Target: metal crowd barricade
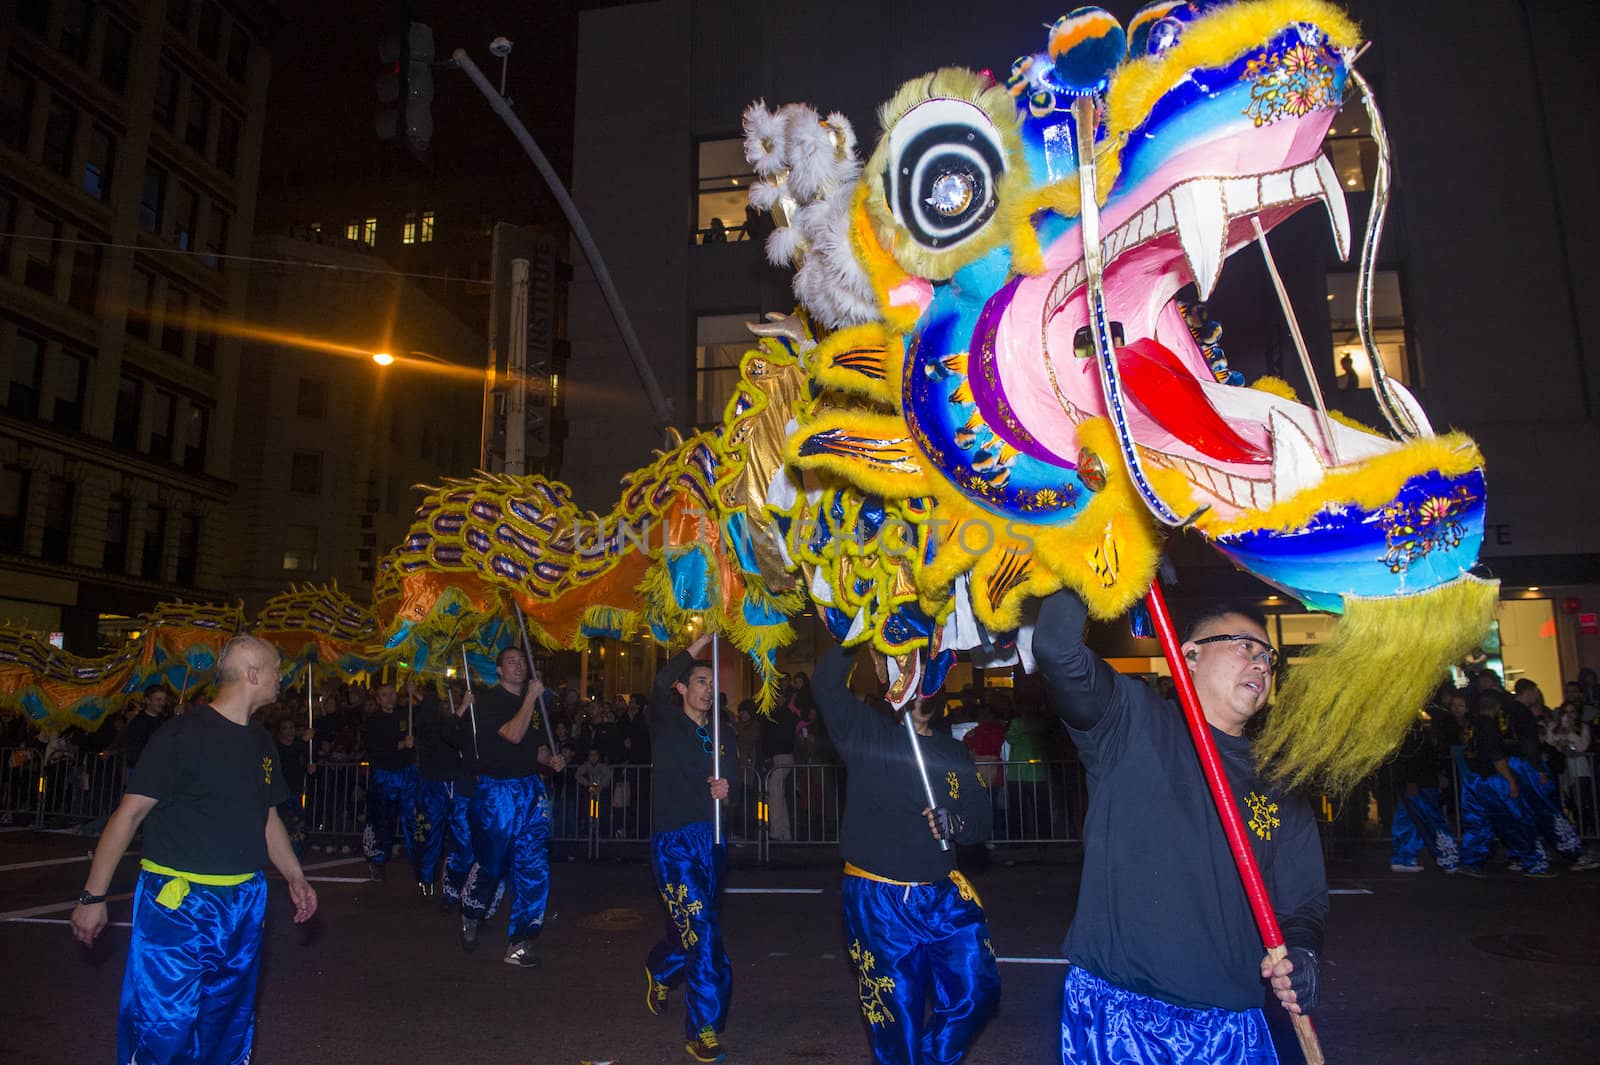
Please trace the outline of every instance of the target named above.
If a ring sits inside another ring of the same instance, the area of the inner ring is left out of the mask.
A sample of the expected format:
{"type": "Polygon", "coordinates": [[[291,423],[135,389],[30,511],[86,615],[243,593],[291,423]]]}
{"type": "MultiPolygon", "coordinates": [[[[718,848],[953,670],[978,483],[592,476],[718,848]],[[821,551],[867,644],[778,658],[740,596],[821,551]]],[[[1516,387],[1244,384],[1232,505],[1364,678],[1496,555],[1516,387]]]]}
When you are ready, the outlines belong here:
{"type": "Polygon", "coordinates": [[[370,770],[366,762],[315,762],[315,771],[307,773],[304,799],[306,836],[309,844],[315,845],[361,837],[364,826],[366,788],[370,770]]]}
{"type": "Polygon", "coordinates": [[[1086,780],[1081,764],[1076,761],[1013,760],[1004,762],[985,762],[979,765],[980,773],[988,780],[993,816],[993,844],[1080,843],[1086,799],[1086,780]]]}
{"type": "Polygon", "coordinates": [[[1564,753],[1565,764],[1558,778],[1562,799],[1582,839],[1589,840],[1600,839],[1600,798],[1596,789],[1596,773],[1598,768],[1595,752],[1564,753]]]}
{"type": "Polygon", "coordinates": [[[40,752],[30,747],[0,748],[0,824],[13,825],[31,825],[36,823],[40,804],[40,752]]]}
{"type": "Polygon", "coordinates": [[[124,764],[121,755],[103,752],[78,752],[70,755],[61,755],[45,763],[37,779],[38,817],[34,824],[42,827],[73,822],[86,823],[109,816],[120,800],[125,780],[124,764]]]}

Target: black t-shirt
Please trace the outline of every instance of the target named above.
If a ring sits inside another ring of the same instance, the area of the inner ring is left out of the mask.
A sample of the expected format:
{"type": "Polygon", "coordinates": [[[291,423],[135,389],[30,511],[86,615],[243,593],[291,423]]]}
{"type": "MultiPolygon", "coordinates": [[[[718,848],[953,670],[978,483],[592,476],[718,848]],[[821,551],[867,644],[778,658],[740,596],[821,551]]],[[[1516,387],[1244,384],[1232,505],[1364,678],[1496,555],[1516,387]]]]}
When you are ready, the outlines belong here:
{"type": "MultiPolygon", "coordinates": [[[[858,700],[846,687],[851,660],[836,646],[815,669],[811,688],[836,747],[849,768],[846,811],[841,833],[841,849],[844,860],[866,871],[899,881],[932,882],[945,877],[955,866],[955,850],[941,851],[921,811],[928,804],[906,728],[858,700]]],[[[963,819],[963,829],[955,842],[971,845],[989,838],[993,825],[989,794],[966,747],[946,734],[917,737],[936,801],[963,819]]]]}
{"type": "MultiPolygon", "coordinates": [[[[1089,802],[1084,825],[1084,863],[1075,914],[1063,948],[1071,962],[1120,987],[1185,1007],[1241,1010],[1260,1007],[1264,992],[1258,966],[1265,952],[1181,711],[1140,681],[1117,674],[1081,642],[1087,613],[1075,595],[1057,594],[1042,605],[1032,646],[1054,708],[1065,718],[1088,775],[1089,802]],[[1091,702],[1100,716],[1087,730],[1070,727],[1091,702]]],[[[1290,944],[1318,946],[1327,906],[1327,888],[1320,841],[1309,803],[1258,778],[1249,739],[1211,730],[1272,905],[1282,921],[1315,930],[1318,943],[1298,943],[1284,927],[1290,944]]]]}
{"type": "Polygon", "coordinates": [[[157,716],[142,712],[124,727],[120,742],[126,764],[130,770],[136,767],[144,749],[153,735],[168,719],[163,716],[157,716]]]}
{"type": "Polygon", "coordinates": [[[414,715],[417,760],[420,774],[426,779],[449,783],[457,782],[461,773],[462,749],[458,729],[460,722],[443,703],[431,696],[426,696],[417,702],[414,715]]]}
{"type": "Polygon", "coordinates": [[[163,726],[150,740],[129,782],[128,791],[158,801],[143,823],[143,856],[161,865],[187,872],[224,875],[251,873],[264,867],[268,860],[264,834],[269,809],[289,796],[273,739],[255,723],[236,725],[209,706],[198,706],[163,726]]]}
{"type": "Polygon", "coordinates": [[[522,704],[523,696],[511,693],[498,684],[475,692],[473,712],[476,719],[478,757],[476,767],[477,774],[499,779],[512,779],[536,775],[541,771],[537,755],[540,746],[545,743],[537,708],[521,742],[513,744],[498,734],[498,730],[516,716],[522,704]]]}
{"type": "MultiPolygon", "coordinates": [[[[653,760],[651,797],[654,833],[675,831],[691,824],[713,821],[713,804],[706,781],[713,773],[709,719],[706,726],[697,726],[680,706],[673,686],[689,668],[694,659],[686,650],[673,658],[658,673],[647,710],[653,760]]],[[[722,776],[730,781],[730,806],[737,807],[742,785],[732,729],[724,726],[720,739],[722,776]]]]}
{"type": "Polygon", "coordinates": [[[1464,738],[1463,756],[1469,768],[1478,775],[1489,776],[1499,775],[1495,763],[1516,752],[1515,737],[1510,735],[1511,729],[1499,715],[1473,715],[1468,717],[1464,738]]]}
{"type": "Polygon", "coordinates": [[[290,798],[297,798],[304,789],[307,774],[306,770],[309,760],[309,752],[305,741],[296,739],[288,745],[275,744],[279,762],[290,798]]]}
{"type": "Polygon", "coordinates": [[[366,716],[362,729],[362,740],[367,759],[371,768],[388,771],[401,771],[413,764],[414,750],[400,746],[407,733],[407,718],[405,713],[397,709],[391,712],[377,711],[366,716]]]}

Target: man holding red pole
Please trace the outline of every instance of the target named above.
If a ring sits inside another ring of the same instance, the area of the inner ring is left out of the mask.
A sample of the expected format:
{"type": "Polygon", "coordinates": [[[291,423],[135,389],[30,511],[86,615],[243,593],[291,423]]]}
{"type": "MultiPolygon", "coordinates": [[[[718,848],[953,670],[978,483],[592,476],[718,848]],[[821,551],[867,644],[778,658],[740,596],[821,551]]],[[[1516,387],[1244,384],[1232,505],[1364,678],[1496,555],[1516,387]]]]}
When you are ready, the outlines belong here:
{"type": "Polygon", "coordinates": [[[1262,1010],[1264,981],[1289,1013],[1306,1014],[1316,1007],[1327,886],[1316,826],[1308,803],[1260,777],[1244,727],[1267,703],[1277,659],[1260,614],[1246,607],[1211,608],[1190,621],[1181,651],[1283,936],[1288,956],[1276,961],[1262,956],[1262,939],[1183,717],[1140,680],[1119,675],[1083,644],[1087,612],[1079,597],[1064,590],[1043,601],[1032,646],[1054,708],[1068,726],[1088,773],[1089,805],[1084,826],[1084,864],[1077,909],[1063,949],[1073,965],[1066,980],[1061,1034],[1063,1065],[1106,1065],[1114,1061],[1201,1061],[1223,1065],[1266,1065],[1277,1061],[1262,1010]]]}

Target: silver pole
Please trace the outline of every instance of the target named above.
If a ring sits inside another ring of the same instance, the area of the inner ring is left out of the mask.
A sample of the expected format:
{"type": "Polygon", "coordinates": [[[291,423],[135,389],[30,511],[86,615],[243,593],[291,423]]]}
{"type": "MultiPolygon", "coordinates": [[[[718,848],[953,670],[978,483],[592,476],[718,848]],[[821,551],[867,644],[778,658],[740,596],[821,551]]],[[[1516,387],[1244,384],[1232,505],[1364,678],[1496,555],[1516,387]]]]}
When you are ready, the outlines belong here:
{"type": "MultiPolygon", "coordinates": [[[[537,678],[531,651],[531,645],[523,614],[518,603],[513,597],[513,606],[515,611],[528,664],[530,683],[537,678]]],[[[547,703],[541,700],[538,712],[544,728],[551,757],[559,756],[560,752],[557,747],[547,709],[547,703]]]]}
{"type": "Polygon", "coordinates": [[[308,741],[308,765],[315,765],[314,730],[314,665],[308,660],[307,665],[307,699],[308,733],[312,735],[308,741]]]}
{"type": "Polygon", "coordinates": [[[1302,333],[1259,218],[1252,215],[1251,222],[1278,300],[1285,316],[1292,339],[1308,381],[1308,386],[1315,401],[1320,429],[1332,464],[1339,465],[1340,461],[1331,425],[1320,386],[1302,333]]]}
{"type": "Polygon", "coordinates": [[[457,48],[451,58],[468,76],[512,132],[538,170],[560,206],[592,270],[619,330],[623,342],[657,417],[658,427],[664,430],[674,422],[671,403],[664,395],[646,358],[604,261],[585,222],[557,174],[524,125],[501,94],[497,92],[464,50],[457,48]]]}
{"type": "MultiPolygon", "coordinates": [[[[469,705],[468,710],[469,722],[471,730],[475,759],[479,758],[475,713],[475,705],[469,705]]],[[[462,652],[463,662],[463,673],[465,680],[467,694],[471,695],[472,691],[469,662],[465,645],[463,644],[462,652]]]]}
{"type": "MultiPolygon", "coordinates": [[[[715,631],[712,635],[712,695],[710,712],[712,725],[711,733],[712,737],[713,778],[721,778],[720,745],[720,716],[718,703],[720,694],[720,637],[715,631]]],[[[714,800],[714,844],[722,843],[722,808],[720,800],[714,800]]]]}
{"type": "MultiPolygon", "coordinates": [[[[921,750],[913,716],[914,703],[904,712],[904,720],[916,765],[924,790],[929,809],[935,808],[937,804],[921,750]]],[[[939,842],[941,850],[948,851],[950,847],[949,841],[941,838],[939,842]]]]}

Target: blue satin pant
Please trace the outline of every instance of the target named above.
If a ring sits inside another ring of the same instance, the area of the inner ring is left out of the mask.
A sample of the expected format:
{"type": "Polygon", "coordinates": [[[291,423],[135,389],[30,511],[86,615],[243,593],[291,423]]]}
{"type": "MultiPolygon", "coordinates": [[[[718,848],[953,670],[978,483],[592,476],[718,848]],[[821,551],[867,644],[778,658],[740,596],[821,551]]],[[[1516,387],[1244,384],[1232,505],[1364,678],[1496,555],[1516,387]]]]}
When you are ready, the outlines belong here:
{"type": "Polygon", "coordinates": [[[912,885],[889,883],[847,873],[842,880],[841,900],[849,954],[857,975],[859,1000],[875,1063],[882,1065],[950,1065],[960,1060],[997,1006],[1000,995],[1000,978],[981,902],[964,879],[912,885]],[[930,995],[933,1013],[924,1020],[930,995]]]}
{"type": "Polygon", "coordinates": [[[1512,799],[1508,782],[1497,773],[1486,776],[1470,771],[1463,775],[1461,783],[1461,815],[1462,821],[1461,864],[1476,869],[1487,861],[1495,836],[1500,838],[1510,859],[1520,863],[1526,872],[1542,872],[1548,868],[1549,860],[1535,833],[1532,817],[1522,798],[1512,799]]]}
{"type": "Polygon", "coordinates": [[[469,813],[469,801],[465,796],[457,797],[455,784],[419,777],[411,815],[410,841],[412,861],[419,883],[432,884],[439,876],[441,855],[444,860],[443,890],[445,897],[454,902],[459,902],[461,890],[472,864],[469,813]]]}
{"type": "Polygon", "coordinates": [[[1182,1063],[1213,1065],[1276,1065],[1278,1060],[1262,1010],[1195,1009],[1178,1006],[1113,985],[1075,965],[1066,976],[1062,1014],[1061,1040],[1063,1065],[1176,1065],[1182,1063]]]}
{"type": "Polygon", "coordinates": [[[656,980],[670,987],[686,984],[686,1033],[691,1040],[705,1025],[722,1032],[731,998],[732,982],[731,963],[723,945],[720,921],[721,893],[726,879],[727,844],[714,844],[711,822],[699,822],[674,831],[656,833],[652,838],[652,871],[667,912],[667,930],[647,957],[647,967],[656,980]]]}
{"type": "Polygon", "coordinates": [[[411,830],[410,817],[417,780],[417,771],[413,766],[402,770],[371,769],[366,792],[366,823],[362,839],[363,852],[369,862],[380,866],[387,862],[394,843],[396,826],[401,824],[409,852],[411,830]]]}
{"type": "Polygon", "coordinates": [[[1440,870],[1451,871],[1459,865],[1460,850],[1443,812],[1438,788],[1424,786],[1413,796],[1402,790],[1398,796],[1391,824],[1392,843],[1391,864],[1415,865],[1424,846],[1428,848],[1440,870]]]}
{"type": "Polygon", "coordinates": [[[536,776],[505,779],[479,776],[475,794],[467,806],[474,863],[461,890],[462,914],[477,921],[492,914],[503,891],[510,891],[508,939],[514,942],[537,934],[543,924],[549,889],[549,803],[541,780],[536,776]]]}
{"type": "Polygon", "coordinates": [[[149,1062],[153,1065],[241,1065],[249,1060],[254,1028],[254,1004],[267,891],[266,880],[261,874],[236,886],[216,887],[194,883],[176,911],[157,903],[156,896],[171,878],[147,871],[140,874],[135,893],[132,936],[120,1000],[117,1043],[118,1063],[149,1062]]]}
{"type": "Polygon", "coordinates": [[[1534,829],[1541,838],[1565,858],[1575,861],[1583,857],[1584,849],[1582,841],[1563,808],[1556,776],[1518,756],[1507,759],[1509,767],[1518,780],[1522,801],[1532,818],[1534,829]]]}

